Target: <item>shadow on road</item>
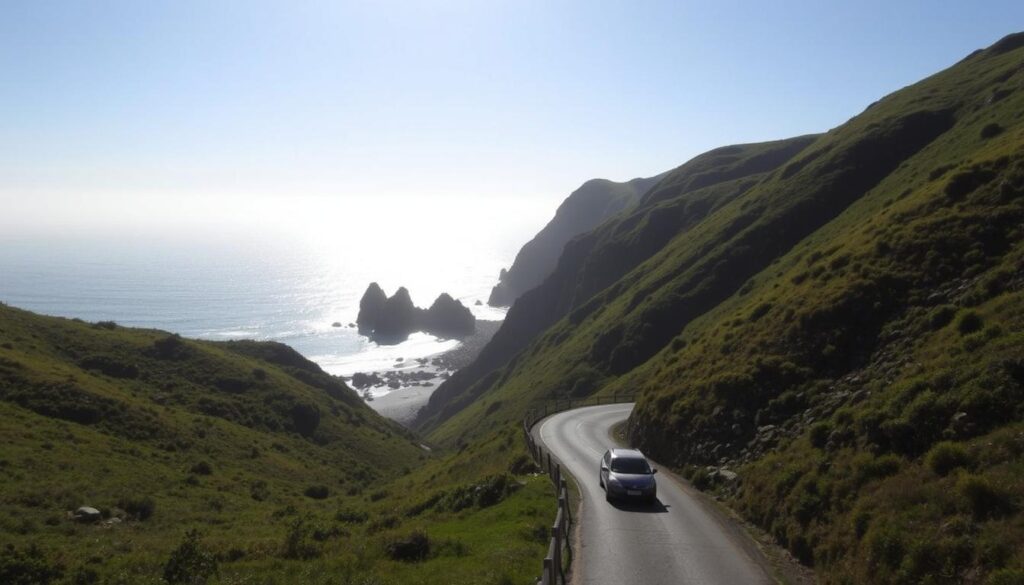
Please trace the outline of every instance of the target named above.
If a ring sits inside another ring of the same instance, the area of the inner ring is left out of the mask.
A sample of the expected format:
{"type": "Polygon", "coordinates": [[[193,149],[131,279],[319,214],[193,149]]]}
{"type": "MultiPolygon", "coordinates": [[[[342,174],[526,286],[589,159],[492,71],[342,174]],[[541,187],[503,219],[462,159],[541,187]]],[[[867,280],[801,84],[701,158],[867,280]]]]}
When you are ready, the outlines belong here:
{"type": "Polygon", "coordinates": [[[659,500],[655,500],[655,502],[650,503],[639,501],[634,501],[616,500],[609,503],[614,507],[620,510],[631,512],[644,513],[666,513],[669,511],[668,507],[659,500]]]}

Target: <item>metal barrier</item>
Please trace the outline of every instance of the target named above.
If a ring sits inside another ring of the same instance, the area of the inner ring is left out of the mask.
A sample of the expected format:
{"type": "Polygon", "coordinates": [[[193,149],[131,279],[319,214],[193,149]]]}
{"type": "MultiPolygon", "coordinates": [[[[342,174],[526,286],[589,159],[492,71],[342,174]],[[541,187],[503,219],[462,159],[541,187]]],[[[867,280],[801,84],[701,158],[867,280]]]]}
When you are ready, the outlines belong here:
{"type": "Polygon", "coordinates": [[[542,408],[530,409],[524,418],[523,425],[524,437],[529,451],[534,460],[551,479],[556,489],[558,506],[556,517],[551,529],[551,537],[547,554],[543,561],[543,571],[537,585],[557,585],[566,583],[566,570],[572,560],[571,529],[573,522],[567,482],[563,476],[560,462],[549,452],[545,452],[532,436],[531,429],[536,422],[552,414],[578,407],[629,402],[635,401],[635,393],[629,393],[583,399],[554,399],[544,402],[542,408]]]}

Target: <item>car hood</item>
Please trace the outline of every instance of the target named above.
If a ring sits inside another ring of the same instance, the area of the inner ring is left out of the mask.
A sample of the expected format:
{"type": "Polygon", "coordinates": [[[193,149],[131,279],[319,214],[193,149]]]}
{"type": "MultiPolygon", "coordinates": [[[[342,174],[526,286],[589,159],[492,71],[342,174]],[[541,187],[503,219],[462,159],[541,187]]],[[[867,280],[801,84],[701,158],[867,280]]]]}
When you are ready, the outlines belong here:
{"type": "Polygon", "coordinates": [[[610,476],[624,485],[640,487],[645,487],[654,484],[654,476],[650,474],[630,474],[611,472],[610,476]]]}

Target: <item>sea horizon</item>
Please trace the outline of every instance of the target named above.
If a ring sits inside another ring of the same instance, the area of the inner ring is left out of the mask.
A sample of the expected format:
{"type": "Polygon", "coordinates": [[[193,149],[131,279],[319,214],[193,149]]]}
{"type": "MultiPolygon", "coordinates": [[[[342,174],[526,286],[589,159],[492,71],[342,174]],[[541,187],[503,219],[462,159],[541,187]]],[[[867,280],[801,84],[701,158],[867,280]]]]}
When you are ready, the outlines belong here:
{"type": "Polygon", "coordinates": [[[426,307],[443,291],[465,304],[479,320],[503,320],[506,309],[487,306],[486,300],[501,268],[509,266],[519,248],[542,226],[551,212],[534,205],[510,206],[500,230],[487,229],[488,205],[460,211],[471,220],[463,228],[472,246],[459,245],[461,238],[408,229],[416,214],[392,215],[407,230],[380,247],[361,245],[374,237],[373,230],[360,229],[347,246],[347,237],[325,237],[321,226],[304,233],[275,230],[269,234],[250,230],[167,232],[153,230],[145,234],[28,232],[0,235],[0,302],[37,313],[89,321],[113,321],[122,326],[159,329],[191,338],[209,340],[251,339],[286,343],[331,374],[348,377],[354,373],[390,369],[399,357],[408,360],[434,356],[457,346],[458,342],[416,332],[399,345],[377,345],[355,330],[359,299],[370,282],[378,282],[389,295],[404,285],[417,305],[426,307]]]}

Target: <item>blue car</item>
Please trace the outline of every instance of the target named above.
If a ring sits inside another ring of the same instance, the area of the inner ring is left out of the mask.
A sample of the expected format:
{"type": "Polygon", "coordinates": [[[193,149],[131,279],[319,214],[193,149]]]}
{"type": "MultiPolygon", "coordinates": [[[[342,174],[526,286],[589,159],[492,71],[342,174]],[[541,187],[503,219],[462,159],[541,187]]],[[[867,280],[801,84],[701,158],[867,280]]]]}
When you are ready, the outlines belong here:
{"type": "Polygon", "coordinates": [[[658,470],[652,469],[644,455],[639,450],[627,449],[611,449],[605,453],[601,460],[599,476],[599,483],[605,489],[607,502],[619,499],[628,499],[644,501],[648,503],[654,503],[657,498],[657,487],[654,475],[658,470]]]}

